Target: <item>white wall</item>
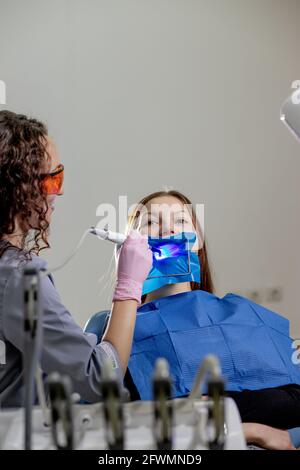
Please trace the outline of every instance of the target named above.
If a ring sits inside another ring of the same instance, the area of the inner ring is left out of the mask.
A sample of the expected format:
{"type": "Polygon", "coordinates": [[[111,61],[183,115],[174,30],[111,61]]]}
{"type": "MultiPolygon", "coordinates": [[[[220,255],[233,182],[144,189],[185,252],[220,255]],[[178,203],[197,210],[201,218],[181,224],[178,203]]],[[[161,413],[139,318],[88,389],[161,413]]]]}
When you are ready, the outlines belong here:
{"type": "MultiPolygon", "coordinates": [[[[219,294],[269,286],[284,286],[284,300],[273,307],[291,319],[293,335],[300,337],[299,301],[300,269],[300,147],[278,120],[281,101],[291,92],[291,82],[300,78],[299,48],[300,36],[300,2],[296,0],[87,0],[0,0],[0,78],[7,84],[7,107],[16,111],[29,113],[45,120],[58,145],[66,170],[65,196],[58,201],[51,236],[53,250],[45,256],[53,266],[72,250],[85,228],[96,222],[95,209],[100,202],[116,203],[118,196],[127,194],[131,203],[148,193],[167,185],[185,192],[196,202],[205,204],[206,237],[219,294]]],[[[108,306],[108,297],[97,280],[107,269],[112,252],[110,246],[90,237],[71,264],[56,275],[56,282],[65,303],[82,326],[91,313],[108,306]]]]}

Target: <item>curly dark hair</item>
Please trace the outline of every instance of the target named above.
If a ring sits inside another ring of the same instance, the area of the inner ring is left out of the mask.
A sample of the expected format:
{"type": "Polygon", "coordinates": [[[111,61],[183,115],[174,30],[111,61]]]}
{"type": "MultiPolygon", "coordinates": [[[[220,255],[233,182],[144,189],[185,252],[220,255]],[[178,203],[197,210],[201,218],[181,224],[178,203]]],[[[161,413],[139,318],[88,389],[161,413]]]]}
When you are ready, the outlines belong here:
{"type": "Polygon", "coordinates": [[[42,185],[42,176],[45,172],[46,166],[50,161],[50,156],[47,152],[47,138],[48,134],[47,127],[40,121],[4,109],[0,114],[0,258],[8,248],[16,248],[23,252],[30,258],[32,253],[38,254],[41,250],[50,246],[47,240],[49,225],[46,219],[46,214],[48,209],[47,198],[42,185]],[[16,219],[22,234],[20,247],[15,247],[5,239],[12,234],[16,231],[16,219]]]}

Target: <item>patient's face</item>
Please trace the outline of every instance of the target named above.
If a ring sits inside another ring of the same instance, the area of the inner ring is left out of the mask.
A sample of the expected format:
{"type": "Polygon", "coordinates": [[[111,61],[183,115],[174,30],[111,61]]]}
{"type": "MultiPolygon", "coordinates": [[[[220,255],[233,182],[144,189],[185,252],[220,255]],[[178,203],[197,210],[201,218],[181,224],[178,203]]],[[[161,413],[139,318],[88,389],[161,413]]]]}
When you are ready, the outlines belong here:
{"type": "Polygon", "coordinates": [[[183,232],[195,232],[195,228],[193,224],[190,209],[181,201],[173,196],[163,196],[154,198],[149,201],[142,212],[138,224],[138,230],[144,235],[155,237],[168,237],[183,232]]]}

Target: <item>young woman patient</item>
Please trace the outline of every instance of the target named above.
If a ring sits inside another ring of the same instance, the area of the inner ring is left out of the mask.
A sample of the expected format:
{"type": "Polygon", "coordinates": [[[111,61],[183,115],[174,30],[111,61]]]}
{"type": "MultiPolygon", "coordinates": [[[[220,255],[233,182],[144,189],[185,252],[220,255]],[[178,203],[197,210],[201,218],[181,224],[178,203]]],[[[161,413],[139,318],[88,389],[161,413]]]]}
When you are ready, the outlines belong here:
{"type": "MultiPolygon", "coordinates": [[[[151,379],[156,359],[163,356],[168,360],[173,381],[173,398],[189,395],[200,363],[207,354],[214,354],[219,358],[226,383],[227,395],[234,399],[240,412],[247,441],[268,449],[294,449],[295,435],[300,434],[300,420],[300,368],[292,362],[292,343],[288,330],[288,320],[242,297],[232,294],[219,298],[213,294],[213,285],[206,248],[196,213],[189,199],[177,191],[163,191],[149,195],[141,200],[128,222],[127,232],[137,230],[143,235],[147,235],[154,254],[152,271],[144,284],[141,304],[137,313],[131,353],[125,378],[125,383],[133,399],[151,399],[151,379]],[[164,263],[155,262],[168,255],[157,248],[157,240],[170,240],[172,245],[166,245],[166,250],[179,250],[178,240],[183,238],[189,244],[188,269],[174,259],[174,263],[159,270],[164,263]]],[[[88,331],[95,331],[93,318],[87,326],[88,331]]],[[[124,342],[130,342],[131,338],[124,337],[124,342]]]]}

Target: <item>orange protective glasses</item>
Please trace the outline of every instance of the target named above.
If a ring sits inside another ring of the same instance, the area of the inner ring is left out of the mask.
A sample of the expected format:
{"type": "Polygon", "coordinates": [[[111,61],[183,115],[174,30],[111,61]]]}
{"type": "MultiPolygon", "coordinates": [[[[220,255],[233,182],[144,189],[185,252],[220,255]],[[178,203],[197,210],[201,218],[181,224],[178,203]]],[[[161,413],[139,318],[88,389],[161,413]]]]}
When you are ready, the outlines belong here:
{"type": "Polygon", "coordinates": [[[64,165],[60,163],[54,171],[43,176],[43,186],[45,191],[47,195],[54,195],[59,194],[62,188],[63,183],[64,179],[64,165]]]}

